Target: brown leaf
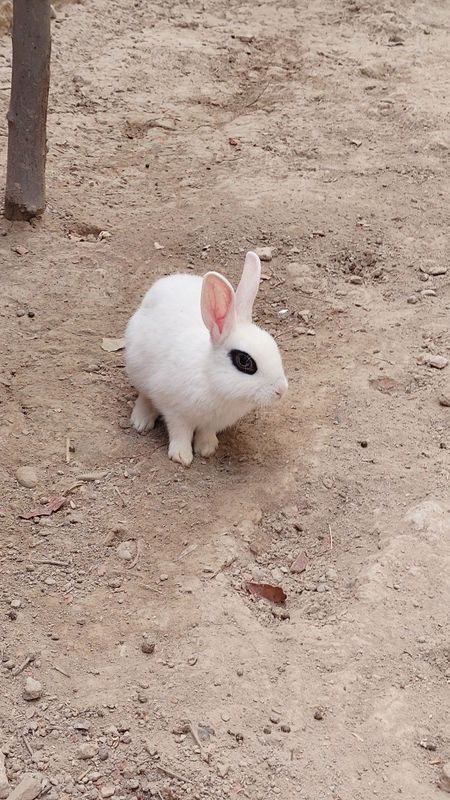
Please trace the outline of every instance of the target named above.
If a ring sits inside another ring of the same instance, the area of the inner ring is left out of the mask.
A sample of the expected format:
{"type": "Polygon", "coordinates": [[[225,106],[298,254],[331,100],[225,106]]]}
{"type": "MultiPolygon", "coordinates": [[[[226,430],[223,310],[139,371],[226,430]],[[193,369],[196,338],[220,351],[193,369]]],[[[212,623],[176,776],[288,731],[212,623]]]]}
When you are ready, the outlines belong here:
{"type": "Polygon", "coordinates": [[[274,603],[281,604],[285,602],[287,596],[281,587],[271,585],[271,584],[248,582],[247,585],[247,589],[252,595],[266,599],[274,603]]]}
{"type": "Polygon", "coordinates": [[[293,573],[300,573],[304,572],[308,564],[307,554],[303,551],[295,558],[289,570],[293,573]]]}
{"type": "Polygon", "coordinates": [[[40,506],[36,508],[31,511],[20,514],[20,518],[28,520],[37,517],[45,516],[49,516],[54,513],[61,509],[65,505],[66,498],[56,497],[50,500],[46,505],[40,506]]]}

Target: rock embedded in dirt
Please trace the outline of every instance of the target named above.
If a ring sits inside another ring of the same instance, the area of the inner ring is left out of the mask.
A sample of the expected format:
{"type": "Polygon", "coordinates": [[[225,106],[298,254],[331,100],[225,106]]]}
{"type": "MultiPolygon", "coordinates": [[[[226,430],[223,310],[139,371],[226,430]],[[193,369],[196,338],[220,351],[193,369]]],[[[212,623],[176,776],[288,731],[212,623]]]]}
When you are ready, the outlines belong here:
{"type": "Polygon", "coordinates": [[[133,541],[129,540],[130,541],[125,541],[120,543],[116,549],[117,556],[121,559],[125,561],[131,561],[133,557],[133,553],[135,546],[133,541]]]}
{"type": "Polygon", "coordinates": [[[19,484],[26,488],[32,489],[36,486],[38,482],[38,478],[36,472],[32,467],[28,466],[23,466],[18,469],[16,473],[16,478],[19,484]]]}
{"type": "Polygon", "coordinates": [[[141,644],[141,649],[143,653],[150,654],[154,653],[155,647],[155,642],[144,636],[143,640],[141,644]]]}
{"type": "Polygon", "coordinates": [[[262,262],[268,262],[272,260],[273,255],[272,248],[267,246],[263,246],[263,247],[256,248],[255,252],[259,257],[262,262]]]}
{"type": "Polygon", "coordinates": [[[444,407],[450,407],[450,387],[449,390],[446,390],[439,395],[439,404],[444,407]]]}
{"type": "Polygon", "coordinates": [[[109,798],[114,796],[116,789],[114,785],[110,784],[106,784],[100,788],[100,794],[102,798],[109,798]]]}
{"type": "Polygon", "coordinates": [[[37,774],[27,773],[13,791],[9,795],[8,800],[34,800],[41,794],[42,784],[42,778],[37,774]]]}
{"type": "Polygon", "coordinates": [[[314,719],[318,721],[319,721],[323,720],[324,716],[324,710],[321,708],[317,708],[314,713],[314,719]]]}
{"type": "Polygon", "coordinates": [[[420,267],[420,270],[425,274],[432,276],[438,276],[445,275],[448,269],[446,266],[434,265],[425,265],[420,267]]]}
{"type": "Polygon", "coordinates": [[[89,760],[93,758],[98,754],[99,750],[98,746],[93,742],[87,742],[80,744],[76,751],[76,756],[81,760],[89,760]]]}
{"type": "Polygon", "coordinates": [[[439,782],[438,786],[441,790],[445,792],[450,793],[450,762],[448,762],[443,765],[439,782]]]}
{"type": "Polygon", "coordinates": [[[440,355],[426,354],[423,358],[423,362],[428,366],[432,367],[436,369],[444,369],[449,363],[448,359],[444,356],[440,355]]]}
{"type": "Polygon", "coordinates": [[[26,680],[22,695],[24,700],[29,701],[39,700],[42,696],[44,691],[42,684],[38,681],[30,677],[29,676],[26,680]]]}

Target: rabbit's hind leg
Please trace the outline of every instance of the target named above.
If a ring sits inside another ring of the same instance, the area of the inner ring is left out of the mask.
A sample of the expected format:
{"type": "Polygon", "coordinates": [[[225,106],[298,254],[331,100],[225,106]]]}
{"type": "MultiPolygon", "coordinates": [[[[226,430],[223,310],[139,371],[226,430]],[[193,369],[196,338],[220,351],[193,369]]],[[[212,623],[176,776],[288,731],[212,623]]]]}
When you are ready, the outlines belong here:
{"type": "Polygon", "coordinates": [[[200,428],[196,430],[194,440],[194,448],[195,452],[203,457],[208,457],[212,455],[216,452],[218,445],[218,440],[215,431],[200,428]]]}

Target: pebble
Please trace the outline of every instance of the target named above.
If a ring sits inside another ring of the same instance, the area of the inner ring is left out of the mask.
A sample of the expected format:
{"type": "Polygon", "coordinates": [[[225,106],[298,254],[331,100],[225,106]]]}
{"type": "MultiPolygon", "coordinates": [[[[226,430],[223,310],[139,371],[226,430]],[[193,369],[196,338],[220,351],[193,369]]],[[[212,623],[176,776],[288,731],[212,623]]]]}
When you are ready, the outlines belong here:
{"type": "Polygon", "coordinates": [[[269,717],[270,721],[271,722],[276,725],[279,724],[280,720],[280,719],[279,715],[275,714],[271,714],[270,719],[269,717]]]}
{"type": "Polygon", "coordinates": [[[433,289],[425,289],[420,292],[423,297],[436,297],[436,291],[433,289]]]}
{"type": "Polygon", "coordinates": [[[133,553],[134,543],[131,541],[126,541],[119,544],[116,549],[117,556],[121,559],[125,561],[131,561],[133,557],[133,553]]]}
{"type": "Polygon", "coordinates": [[[20,599],[16,598],[14,599],[12,599],[10,603],[11,608],[16,609],[20,609],[22,604],[20,599]]]}
{"type": "Polygon", "coordinates": [[[439,404],[444,407],[450,407],[450,389],[449,391],[443,392],[440,394],[439,399],[439,404]]]}
{"type": "Polygon", "coordinates": [[[440,779],[439,784],[439,788],[445,792],[450,793],[450,762],[448,762],[443,765],[440,779]]]}
{"type": "Polygon", "coordinates": [[[218,764],[217,768],[217,772],[219,776],[219,777],[224,778],[226,777],[230,769],[230,766],[226,764],[218,764]]]}
{"type": "Polygon", "coordinates": [[[285,733],[289,733],[291,732],[291,728],[290,726],[286,724],[282,724],[280,727],[280,730],[285,733]]]}
{"type": "Polygon", "coordinates": [[[113,796],[114,796],[116,789],[114,788],[116,787],[111,784],[106,784],[100,788],[100,794],[102,798],[109,798],[113,796]]]}
{"type": "Polygon", "coordinates": [[[360,276],[355,275],[351,277],[349,282],[354,285],[361,285],[363,282],[363,278],[360,276]]]}
{"type": "Polygon", "coordinates": [[[324,712],[322,708],[317,708],[314,713],[314,719],[319,721],[324,719],[324,712]]]}
{"type": "Polygon", "coordinates": [[[98,757],[100,761],[106,761],[109,757],[109,753],[108,749],[104,747],[100,747],[98,753],[98,757]]]}
{"type": "Polygon", "coordinates": [[[444,369],[449,363],[447,358],[441,355],[426,354],[423,359],[425,364],[431,367],[438,369],[444,369]]]}
{"type": "Polygon", "coordinates": [[[77,749],[76,753],[77,757],[81,760],[89,760],[93,758],[98,754],[99,750],[98,746],[92,742],[81,743],[77,749]]]}
{"type": "Polygon", "coordinates": [[[262,262],[269,262],[271,261],[273,256],[272,249],[271,247],[266,246],[262,247],[256,248],[255,252],[259,257],[262,262]]]}
{"type": "Polygon", "coordinates": [[[31,467],[27,466],[23,466],[18,469],[16,473],[16,478],[19,484],[26,488],[32,489],[36,486],[38,482],[38,478],[35,470],[31,467]]]}
{"type": "Polygon", "coordinates": [[[123,733],[123,734],[120,738],[121,743],[126,744],[130,744],[132,740],[131,732],[127,731],[123,733]]]}
{"type": "Polygon", "coordinates": [[[419,300],[418,296],[416,295],[412,295],[407,298],[407,303],[410,304],[417,304],[419,300]]]}
{"type": "Polygon", "coordinates": [[[26,680],[22,695],[24,700],[28,701],[32,701],[37,700],[41,698],[43,694],[43,688],[42,684],[38,681],[30,677],[29,676],[26,680]]]}
{"type": "Polygon", "coordinates": [[[438,276],[447,274],[447,266],[432,265],[428,266],[425,266],[420,266],[420,270],[424,273],[431,276],[438,276]]]}
{"type": "Polygon", "coordinates": [[[151,654],[154,652],[155,648],[155,642],[150,640],[146,637],[145,636],[141,644],[141,648],[142,652],[147,654],[151,654]]]}

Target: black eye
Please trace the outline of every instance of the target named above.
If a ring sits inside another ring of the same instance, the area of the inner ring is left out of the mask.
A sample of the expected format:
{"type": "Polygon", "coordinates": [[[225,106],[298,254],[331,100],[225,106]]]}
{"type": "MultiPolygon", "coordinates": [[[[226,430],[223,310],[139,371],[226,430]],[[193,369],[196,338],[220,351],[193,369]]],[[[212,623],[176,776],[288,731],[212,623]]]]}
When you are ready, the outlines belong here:
{"type": "Polygon", "coordinates": [[[234,349],[230,352],[230,356],[234,366],[240,371],[246,374],[252,375],[256,373],[257,369],[257,365],[253,358],[246,352],[234,349]]]}

